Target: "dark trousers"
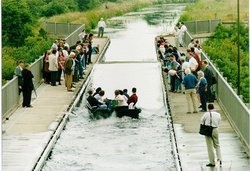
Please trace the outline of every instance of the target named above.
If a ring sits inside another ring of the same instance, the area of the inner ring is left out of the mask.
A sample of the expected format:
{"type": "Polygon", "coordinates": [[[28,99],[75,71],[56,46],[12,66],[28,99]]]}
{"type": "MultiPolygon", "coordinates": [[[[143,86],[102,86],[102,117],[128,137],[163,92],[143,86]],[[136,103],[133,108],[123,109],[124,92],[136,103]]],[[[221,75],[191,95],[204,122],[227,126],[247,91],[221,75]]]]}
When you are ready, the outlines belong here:
{"type": "Polygon", "coordinates": [[[57,76],[57,71],[52,71],[50,72],[51,74],[51,84],[52,86],[56,86],[57,76]]]}
{"type": "Polygon", "coordinates": [[[29,107],[30,105],[31,100],[32,90],[29,90],[23,89],[23,102],[22,106],[25,107],[29,107]]]}
{"type": "Polygon", "coordinates": [[[200,98],[202,110],[207,111],[206,102],[206,92],[200,92],[199,95],[200,93],[200,98]]]}
{"type": "Polygon", "coordinates": [[[104,27],[99,27],[98,32],[98,37],[101,37],[99,36],[103,37],[104,29],[104,27]]]}
{"type": "Polygon", "coordinates": [[[207,97],[206,98],[208,102],[213,102],[214,101],[214,97],[212,93],[212,85],[208,84],[207,89],[207,97]]]}
{"type": "Polygon", "coordinates": [[[59,83],[60,84],[61,84],[60,81],[61,81],[62,69],[58,69],[57,80],[59,83]]]}
{"type": "Polygon", "coordinates": [[[88,56],[88,64],[92,63],[91,59],[92,51],[92,47],[93,46],[89,47],[88,56]]]}
{"type": "Polygon", "coordinates": [[[175,81],[176,77],[175,76],[171,76],[170,74],[170,79],[171,91],[175,91],[175,81]]]}
{"type": "Polygon", "coordinates": [[[46,72],[45,70],[44,75],[45,83],[50,83],[51,79],[51,73],[50,72],[46,72]]]}

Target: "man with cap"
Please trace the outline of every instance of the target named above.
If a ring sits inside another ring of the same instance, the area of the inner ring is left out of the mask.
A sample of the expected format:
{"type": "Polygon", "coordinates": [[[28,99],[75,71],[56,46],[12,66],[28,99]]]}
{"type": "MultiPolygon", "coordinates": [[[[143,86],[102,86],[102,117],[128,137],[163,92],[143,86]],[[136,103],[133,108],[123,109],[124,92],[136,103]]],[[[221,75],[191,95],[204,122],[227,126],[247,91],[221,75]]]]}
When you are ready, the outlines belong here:
{"type": "Polygon", "coordinates": [[[64,67],[65,79],[66,83],[67,91],[74,91],[71,89],[72,85],[72,80],[73,74],[72,76],[73,68],[73,58],[75,57],[75,53],[73,52],[71,52],[69,56],[66,58],[64,67]]]}
{"type": "Polygon", "coordinates": [[[104,29],[106,26],[105,21],[103,19],[102,17],[98,23],[98,39],[100,36],[103,37],[104,29]]]}

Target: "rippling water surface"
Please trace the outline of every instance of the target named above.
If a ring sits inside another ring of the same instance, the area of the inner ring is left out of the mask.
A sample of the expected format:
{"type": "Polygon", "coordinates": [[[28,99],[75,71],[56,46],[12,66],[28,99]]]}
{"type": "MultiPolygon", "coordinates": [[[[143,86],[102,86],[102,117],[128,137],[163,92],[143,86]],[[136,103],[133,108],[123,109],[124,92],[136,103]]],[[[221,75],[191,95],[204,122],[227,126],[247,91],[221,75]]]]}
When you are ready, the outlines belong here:
{"type": "Polygon", "coordinates": [[[182,7],[176,6],[170,8],[166,6],[164,9],[173,9],[163,12],[162,7],[156,6],[156,7],[142,10],[142,12],[130,13],[124,16],[111,19],[109,22],[118,22],[117,29],[107,29],[111,38],[111,44],[106,55],[106,62],[115,61],[130,61],[128,63],[100,64],[95,65],[88,89],[91,88],[102,87],[105,91],[105,96],[109,98],[114,98],[114,90],[127,88],[131,94],[131,87],[137,87],[139,99],[137,106],[142,109],[139,120],[133,119],[126,117],[117,119],[114,115],[107,119],[103,119],[94,121],[89,119],[89,114],[85,106],[85,96],[83,96],[83,100],[79,107],[73,110],[75,114],[70,115],[70,120],[53,150],[52,154],[42,171],[78,171],[86,170],[101,171],[165,171],[176,170],[172,152],[172,146],[166,112],[161,75],[161,68],[159,63],[157,63],[154,45],[154,37],[158,34],[167,30],[164,24],[168,23],[169,29],[171,24],[176,18],[178,13],[182,7]],[[166,22],[158,15],[166,17],[166,22]],[[138,61],[144,61],[143,63],[138,63],[138,61]],[[136,63],[130,62],[137,61],[136,63]]]}

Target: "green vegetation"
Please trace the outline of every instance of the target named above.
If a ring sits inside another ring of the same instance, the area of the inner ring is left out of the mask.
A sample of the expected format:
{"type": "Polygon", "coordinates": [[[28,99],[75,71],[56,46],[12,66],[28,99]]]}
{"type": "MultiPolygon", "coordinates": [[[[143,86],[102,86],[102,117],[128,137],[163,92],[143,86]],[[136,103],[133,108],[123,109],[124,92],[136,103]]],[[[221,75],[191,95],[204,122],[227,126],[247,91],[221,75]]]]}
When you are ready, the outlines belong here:
{"type": "MultiPolygon", "coordinates": [[[[237,25],[230,27],[226,27],[219,25],[216,30],[213,39],[208,40],[203,46],[206,52],[217,65],[220,69],[220,71],[224,73],[223,75],[228,78],[228,82],[232,83],[233,87],[237,87],[237,72],[238,74],[237,55],[238,55],[237,46],[238,41],[237,38],[237,25]]],[[[249,40],[248,28],[244,27],[244,25],[241,25],[240,30],[240,64],[241,62],[240,71],[240,77],[241,85],[240,89],[243,96],[244,102],[249,102],[249,58],[248,53],[249,55],[249,48],[248,50],[249,45],[248,38],[249,40]]]]}
{"type": "MultiPolygon", "coordinates": [[[[228,78],[228,82],[231,82],[233,87],[236,88],[237,86],[237,69],[238,71],[237,58],[238,54],[237,47],[238,42],[237,35],[237,25],[235,25],[228,27],[221,25],[218,26],[215,32],[213,37],[203,44],[203,49],[217,65],[221,72],[223,72],[224,76],[228,78]]],[[[194,20],[203,20],[219,18],[225,21],[236,21],[237,13],[236,14],[237,1],[217,0],[198,0],[198,2],[192,5],[188,6],[183,14],[180,19],[181,21],[194,20]]],[[[244,102],[249,103],[249,31],[248,33],[249,28],[243,24],[241,24],[240,29],[240,65],[241,85],[240,90],[243,97],[244,102]]],[[[240,1],[240,15],[241,21],[248,20],[248,4],[247,0],[240,1]]]]}
{"type": "Polygon", "coordinates": [[[28,63],[34,62],[37,57],[41,56],[48,48],[49,50],[54,38],[52,37],[48,37],[46,32],[42,27],[44,21],[62,22],[67,23],[67,22],[76,23],[85,23],[88,31],[95,28],[100,17],[107,18],[117,15],[121,15],[126,12],[136,10],[143,7],[155,0],[146,0],[146,2],[128,0],[125,2],[121,0],[59,0],[55,1],[47,0],[23,0],[19,1],[13,0],[2,0],[2,41],[3,45],[2,50],[2,84],[4,84],[13,77],[15,68],[17,65],[19,60],[21,59],[28,63]],[[58,16],[62,19],[63,20],[57,19],[58,16]],[[54,18],[53,15],[58,15],[54,18]],[[48,19],[47,17],[52,17],[48,19]]]}
{"type": "Polygon", "coordinates": [[[135,0],[117,1],[113,0],[113,2],[108,2],[100,4],[99,7],[98,7],[81,12],[77,11],[74,11],[57,15],[54,16],[49,18],[43,17],[39,20],[41,23],[48,22],[57,22],[66,23],[68,22],[73,23],[80,24],[84,23],[87,31],[92,31],[90,30],[96,27],[98,22],[101,17],[105,19],[110,18],[114,16],[120,16],[128,12],[135,11],[137,11],[142,8],[148,6],[154,2],[156,1],[154,0],[145,0],[143,1],[139,0],[135,0]]]}
{"type": "MultiPolygon", "coordinates": [[[[237,18],[237,1],[235,0],[196,0],[196,3],[186,7],[185,11],[182,15],[180,19],[182,21],[202,20],[213,19],[222,19],[222,21],[235,21],[237,18]]],[[[248,21],[249,15],[248,16],[249,9],[248,0],[240,0],[240,17],[242,21],[248,21]]]]}

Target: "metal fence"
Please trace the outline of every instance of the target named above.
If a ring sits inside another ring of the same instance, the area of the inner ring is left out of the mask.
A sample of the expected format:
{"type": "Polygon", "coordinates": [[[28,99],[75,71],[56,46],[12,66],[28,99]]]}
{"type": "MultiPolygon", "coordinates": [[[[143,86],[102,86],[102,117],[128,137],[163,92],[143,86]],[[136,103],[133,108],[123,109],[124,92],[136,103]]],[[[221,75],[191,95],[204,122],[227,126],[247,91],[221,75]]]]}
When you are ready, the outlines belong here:
{"type": "Polygon", "coordinates": [[[82,26],[82,24],[78,24],[66,23],[52,23],[46,22],[44,25],[45,30],[49,33],[52,34],[59,35],[63,35],[65,36],[70,34],[81,26],[82,26]]]}
{"type": "Polygon", "coordinates": [[[221,23],[221,20],[219,19],[215,19],[217,20],[202,20],[198,21],[200,20],[192,21],[186,21],[185,24],[189,32],[192,34],[209,33],[214,32],[219,23],[221,23]]]}
{"type": "MultiPolygon", "coordinates": [[[[18,80],[16,76],[14,76],[12,80],[11,80],[2,87],[2,118],[4,118],[14,109],[20,104],[21,96],[19,96],[18,84],[18,80]]],[[[40,56],[34,63],[31,64],[31,70],[34,76],[33,82],[34,82],[35,87],[38,87],[41,83],[42,77],[43,57],[44,56],[40,56]]],[[[74,45],[79,38],[78,36],[79,34],[85,26],[83,25],[78,25],[78,28],[73,31],[70,35],[65,38],[66,42],[71,46],[74,45]]],[[[66,27],[68,24],[67,23],[63,26],[62,24],[63,28],[67,28],[66,27]]],[[[67,31],[65,29],[64,33],[67,31]]]]}
{"type": "MultiPolygon", "coordinates": [[[[215,66],[207,55],[203,52],[202,53],[201,58],[202,60],[206,59],[209,63],[215,76],[217,79],[217,84],[214,86],[218,103],[219,103],[223,110],[225,111],[226,115],[234,129],[237,133],[244,144],[245,145],[248,156],[250,155],[250,133],[249,135],[250,127],[250,111],[226,80],[223,76],[215,66]]],[[[186,45],[189,43],[192,38],[192,37],[189,32],[186,32],[184,40],[186,45]]]]}

